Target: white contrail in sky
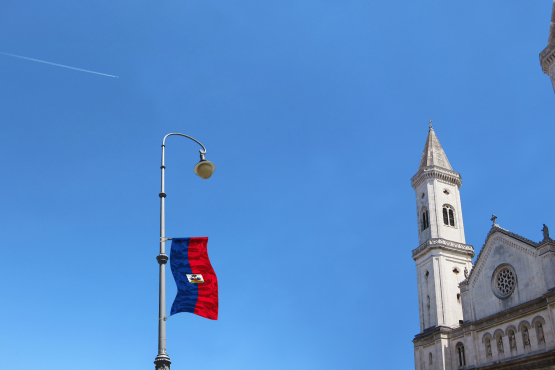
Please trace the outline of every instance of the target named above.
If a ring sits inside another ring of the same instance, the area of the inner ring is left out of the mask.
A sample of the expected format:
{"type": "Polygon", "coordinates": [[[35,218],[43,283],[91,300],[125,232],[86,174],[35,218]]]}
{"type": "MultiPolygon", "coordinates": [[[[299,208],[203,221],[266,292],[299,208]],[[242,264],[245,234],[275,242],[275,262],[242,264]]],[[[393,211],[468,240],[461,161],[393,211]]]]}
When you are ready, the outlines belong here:
{"type": "Polygon", "coordinates": [[[52,65],[71,69],[90,73],[106,76],[110,77],[119,78],[118,76],[87,70],[73,67],[65,65],[54,63],[37,59],[22,56],[1,52],[0,53],[0,54],[13,57],[39,62],[52,65]]]}

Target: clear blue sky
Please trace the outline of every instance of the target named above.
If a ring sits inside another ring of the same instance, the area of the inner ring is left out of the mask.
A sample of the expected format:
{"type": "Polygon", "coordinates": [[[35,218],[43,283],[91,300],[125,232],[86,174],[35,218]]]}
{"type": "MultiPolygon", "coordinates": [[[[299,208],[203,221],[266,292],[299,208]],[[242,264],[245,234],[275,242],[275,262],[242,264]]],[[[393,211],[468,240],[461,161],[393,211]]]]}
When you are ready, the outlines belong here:
{"type": "MultiPolygon", "coordinates": [[[[168,319],[168,351],[175,369],[266,369],[409,369],[413,367],[413,336],[419,331],[415,265],[410,251],[418,246],[415,200],[409,180],[417,171],[430,119],[454,169],[463,175],[462,202],[467,242],[479,251],[496,213],[501,226],[533,240],[541,240],[542,223],[555,226],[553,152],[555,95],[548,77],[542,73],[537,56],[547,43],[552,1],[430,1],[292,0],[68,1],[3,1],[0,5],[0,51],[120,76],[112,78],[0,55],[0,169],[1,173],[0,352],[3,368],[96,370],[107,365],[120,369],[152,369],[157,348],[158,240],[160,143],[165,134],[178,131],[204,142],[218,170],[205,182],[192,173],[199,154],[195,143],[173,136],[167,143],[167,236],[209,236],[209,254],[220,283],[220,319],[216,322],[186,313],[168,319]]],[[[168,272],[168,307],[177,291],[168,272]]]]}

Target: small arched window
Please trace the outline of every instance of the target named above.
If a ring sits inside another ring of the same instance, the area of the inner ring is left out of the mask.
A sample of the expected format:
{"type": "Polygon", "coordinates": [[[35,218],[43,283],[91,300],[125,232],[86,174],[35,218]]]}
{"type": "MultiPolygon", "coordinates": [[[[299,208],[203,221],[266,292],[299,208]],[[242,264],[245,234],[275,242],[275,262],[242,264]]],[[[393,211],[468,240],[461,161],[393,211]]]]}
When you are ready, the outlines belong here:
{"type": "Polygon", "coordinates": [[[459,364],[459,368],[466,366],[465,356],[464,345],[460,342],[459,342],[456,347],[457,352],[457,356],[459,364]]]}
{"type": "Polygon", "coordinates": [[[427,230],[425,229],[429,228],[429,215],[428,211],[426,207],[423,207],[421,213],[422,227],[422,231],[427,230]]]}
{"type": "MultiPolygon", "coordinates": [[[[503,344],[503,334],[497,334],[495,337],[495,343],[497,343],[497,353],[505,353],[505,347],[503,344]]],[[[493,333],[494,335],[496,334],[494,333],[493,333]]]]}
{"type": "Polygon", "coordinates": [[[522,331],[523,344],[525,348],[528,347],[530,347],[530,337],[528,328],[525,326],[523,326],[522,331]]]}
{"type": "Polygon", "coordinates": [[[429,364],[432,365],[433,363],[433,356],[431,352],[429,354],[429,364]]]}
{"type": "Polygon", "coordinates": [[[486,355],[487,357],[491,357],[492,356],[491,339],[488,337],[485,338],[486,355]]]}
{"type": "Polygon", "coordinates": [[[444,224],[448,226],[455,226],[454,209],[449,205],[445,204],[444,206],[443,204],[443,216],[444,224]]]}
{"type": "Polygon", "coordinates": [[[536,323],[536,335],[538,343],[539,344],[545,344],[545,336],[543,328],[542,322],[538,320],[536,323]]]}

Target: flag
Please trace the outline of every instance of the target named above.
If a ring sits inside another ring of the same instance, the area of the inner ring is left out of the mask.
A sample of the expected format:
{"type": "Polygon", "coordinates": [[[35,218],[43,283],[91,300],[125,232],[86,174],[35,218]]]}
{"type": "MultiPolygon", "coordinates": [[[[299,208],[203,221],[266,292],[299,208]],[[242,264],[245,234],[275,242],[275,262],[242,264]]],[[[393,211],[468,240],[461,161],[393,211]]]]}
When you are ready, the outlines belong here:
{"type": "Polygon", "coordinates": [[[172,305],[170,316],[180,312],[190,312],[209,319],[217,320],[218,314],[218,289],[217,278],[209,260],[207,252],[208,237],[202,237],[200,238],[173,238],[171,247],[170,258],[170,265],[178,290],[176,297],[172,305]]]}

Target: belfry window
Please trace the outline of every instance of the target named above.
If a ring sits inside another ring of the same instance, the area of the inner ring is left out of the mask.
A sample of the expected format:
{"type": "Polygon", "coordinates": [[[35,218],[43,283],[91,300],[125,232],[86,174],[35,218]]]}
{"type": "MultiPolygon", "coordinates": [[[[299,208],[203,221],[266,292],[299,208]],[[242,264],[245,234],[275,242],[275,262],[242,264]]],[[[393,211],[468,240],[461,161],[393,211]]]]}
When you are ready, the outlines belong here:
{"type": "Polygon", "coordinates": [[[464,345],[463,344],[459,342],[456,347],[458,360],[459,366],[459,368],[466,366],[465,355],[464,349],[464,345]]]}
{"type": "Polygon", "coordinates": [[[448,205],[444,205],[443,208],[443,216],[444,224],[448,226],[455,226],[454,211],[452,207],[448,205]]]}
{"type": "Polygon", "coordinates": [[[421,212],[422,222],[422,231],[426,230],[429,226],[429,215],[428,211],[426,207],[423,207],[421,212]]]}

